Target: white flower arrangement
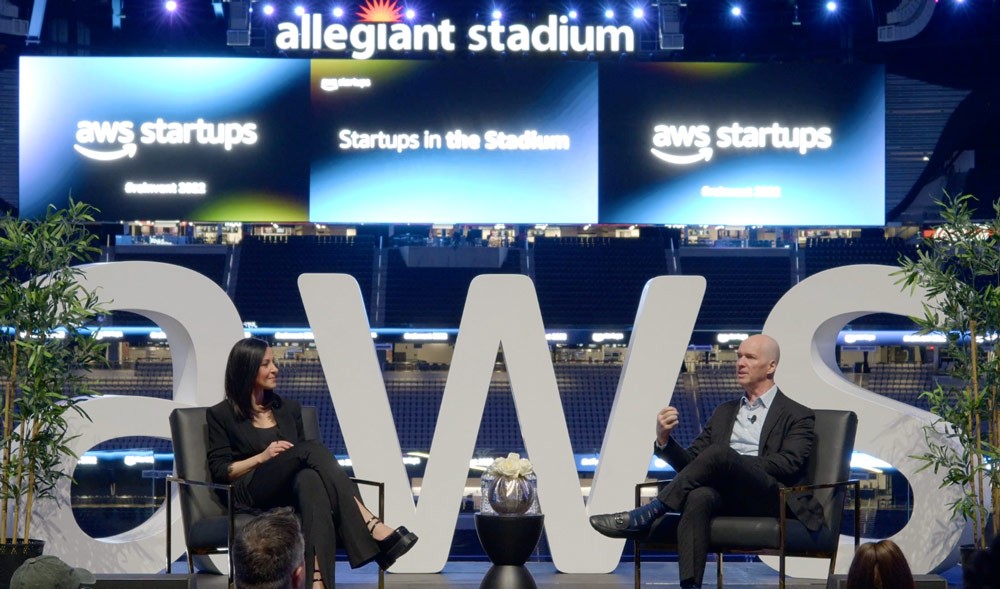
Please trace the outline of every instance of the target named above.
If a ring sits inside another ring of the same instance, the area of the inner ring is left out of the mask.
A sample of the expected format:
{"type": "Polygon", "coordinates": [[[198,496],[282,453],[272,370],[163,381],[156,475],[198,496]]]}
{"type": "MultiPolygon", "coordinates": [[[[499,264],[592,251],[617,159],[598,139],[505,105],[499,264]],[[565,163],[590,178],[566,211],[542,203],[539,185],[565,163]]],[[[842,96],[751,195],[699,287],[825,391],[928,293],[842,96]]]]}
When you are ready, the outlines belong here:
{"type": "Polygon", "coordinates": [[[488,467],[488,472],[496,476],[502,476],[514,478],[524,478],[533,474],[533,467],[531,463],[528,459],[521,458],[518,453],[511,452],[504,458],[498,458],[488,467]]]}

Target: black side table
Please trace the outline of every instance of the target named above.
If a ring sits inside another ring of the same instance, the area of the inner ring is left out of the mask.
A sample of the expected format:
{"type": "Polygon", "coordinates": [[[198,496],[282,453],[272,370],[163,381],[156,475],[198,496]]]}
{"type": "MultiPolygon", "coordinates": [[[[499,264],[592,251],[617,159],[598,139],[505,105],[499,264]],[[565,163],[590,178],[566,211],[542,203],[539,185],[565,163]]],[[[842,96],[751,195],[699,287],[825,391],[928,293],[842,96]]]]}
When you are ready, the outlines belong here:
{"type": "Polygon", "coordinates": [[[475,522],[477,535],[483,548],[493,564],[484,577],[479,589],[535,589],[536,585],[530,573],[524,565],[539,541],[543,527],[544,515],[493,515],[475,514],[475,522]]]}

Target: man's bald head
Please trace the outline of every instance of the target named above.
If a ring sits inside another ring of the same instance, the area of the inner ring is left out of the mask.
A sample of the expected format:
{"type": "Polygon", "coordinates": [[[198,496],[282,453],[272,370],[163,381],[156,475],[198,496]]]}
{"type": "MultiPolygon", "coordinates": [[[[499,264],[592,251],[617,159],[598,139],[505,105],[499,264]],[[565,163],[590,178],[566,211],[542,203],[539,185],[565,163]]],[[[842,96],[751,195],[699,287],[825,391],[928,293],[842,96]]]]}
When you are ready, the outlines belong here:
{"type": "Polygon", "coordinates": [[[738,349],[737,356],[737,381],[751,399],[764,393],[773,386],[774,373],[780,358],[780,349],[776,341],[769,336],[761,334],[751,336],[742,342],[738,349]]]}

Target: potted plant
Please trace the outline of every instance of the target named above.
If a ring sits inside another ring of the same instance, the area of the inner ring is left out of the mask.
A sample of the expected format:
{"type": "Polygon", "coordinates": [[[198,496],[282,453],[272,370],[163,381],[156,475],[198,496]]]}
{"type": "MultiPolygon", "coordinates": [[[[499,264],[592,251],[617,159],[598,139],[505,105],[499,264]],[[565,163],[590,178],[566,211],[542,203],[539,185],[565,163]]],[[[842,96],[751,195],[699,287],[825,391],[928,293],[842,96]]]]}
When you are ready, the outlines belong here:
{"type": "Polygon", "coordinates": [[[993,352],[1000,328],[1000,201],[994,202],[994,219],[984,223],[977,222],[970,207],[973,195],[947,197],[939,203],[943,221],[929,237],[924,238],[914,257],[901,257],[898,282],[912,290],[920,286],[927,294],[923,316],[913,318],[922,333],[940,333],[947,338],[941,350],[948,360],[944,366],[947,376],[933,390],[922,393],[936,419],[926,427],[927,450],[916,457],[942,477],[941,486],[956,486],[962,490],[962,497],[951,506],[954,514],[971,522],[975,548],[986,549],[989,536],[997,535],[1000,518],[992,518],[991,534],[987,528],[990,505],[1000,505],[1000,470],[989,467],[1000,455],[1000,356],[993,352]],[[943,435],[954,444],[939,441],[934,432],[943,435]]]}
{"type": "Polygon", "coordinates": [[[87,369],[104,364],[106,346],[85,329],[102,311],[97,295],[76,283],[80,271],[72,265],[93,260],[100,251],[85,224],[93,222],[93,207],[70,200],[67,209],[50,206],[43,219],[23,220],[7,215],[0,219],[0,376],[4,382],[0,413],[4,432],[0,445],[0,582],[5,586],[20,560],[40,554],[43,543],[31,538],[31,516],[38,502],[52,498],[57,481],[73,475],[60,469],[61,459],[72,454],[66,443],[74,436],[67,428],[66,415],[70,410],[83,414],[75,398],[92,393],[85,379],[87,369]],[[10,568],[4,572],[4,560],[10,568]]]}

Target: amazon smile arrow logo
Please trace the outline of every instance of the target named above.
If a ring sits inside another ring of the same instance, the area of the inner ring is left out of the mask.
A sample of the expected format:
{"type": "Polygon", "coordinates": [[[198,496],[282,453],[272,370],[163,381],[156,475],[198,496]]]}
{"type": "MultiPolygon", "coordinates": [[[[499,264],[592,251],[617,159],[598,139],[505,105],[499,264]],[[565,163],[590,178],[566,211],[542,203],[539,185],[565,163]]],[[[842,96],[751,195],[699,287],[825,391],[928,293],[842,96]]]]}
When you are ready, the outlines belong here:
{"type": "Polygon", "coordinates": [[[697,153],[685,155],[676,155],[660,151],[655,148],[651,148],[651,153],[656,157],[668,163],[679,165],[688,165],[703,161],[707,162],[711,160],[713,153],[713,148],[709,147],[702,147],[697,153]]]}
{"type": "Polygon", "coordinates": [[[126,143],[118,150],[107,152],[94,150],[78,145],[73,146],[76,151],[87,158],[100,161],[112,161],[126,157],[133,158],[137,151],[137,146],[133,143],[126,143]]]}

